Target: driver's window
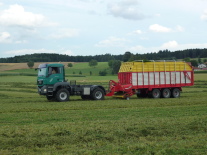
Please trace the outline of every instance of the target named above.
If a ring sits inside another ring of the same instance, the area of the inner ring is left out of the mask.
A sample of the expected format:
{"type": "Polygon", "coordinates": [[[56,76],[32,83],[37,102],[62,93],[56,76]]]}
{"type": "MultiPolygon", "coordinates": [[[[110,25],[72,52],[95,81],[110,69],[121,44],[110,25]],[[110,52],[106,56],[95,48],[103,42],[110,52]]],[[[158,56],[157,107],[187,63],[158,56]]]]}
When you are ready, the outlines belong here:
{"type": "Polygon", "coordinates": [[[59,68],[57,67],[52,67],[52,74],[56,74],[59,73],[59,68]]]}

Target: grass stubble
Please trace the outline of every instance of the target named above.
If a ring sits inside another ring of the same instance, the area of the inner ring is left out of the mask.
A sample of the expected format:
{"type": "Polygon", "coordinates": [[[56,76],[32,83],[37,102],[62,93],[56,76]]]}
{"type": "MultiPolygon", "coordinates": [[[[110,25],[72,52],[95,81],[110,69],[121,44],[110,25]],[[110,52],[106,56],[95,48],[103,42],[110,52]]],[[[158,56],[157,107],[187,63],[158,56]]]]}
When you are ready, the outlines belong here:
{"type": "Polygon", "coordinates": [[[0,154],[207,154],[207,117],[206,113],[207,109],[206,96],[207,88],[206,81],[195,81],[195,86],[183,88],[183,92],[180,98],[174,99],[151,99],[147,98],[143,99],[134,96],[129,100],[118,99],[109,97],[102,101],[84,101],[77,97],[71,97],[71,101],[62,103],[54,102],[48,102],[45,97],[39,96],[36,92],[36,86],[31,82],[0,82],[0,107],[0,154]]]}

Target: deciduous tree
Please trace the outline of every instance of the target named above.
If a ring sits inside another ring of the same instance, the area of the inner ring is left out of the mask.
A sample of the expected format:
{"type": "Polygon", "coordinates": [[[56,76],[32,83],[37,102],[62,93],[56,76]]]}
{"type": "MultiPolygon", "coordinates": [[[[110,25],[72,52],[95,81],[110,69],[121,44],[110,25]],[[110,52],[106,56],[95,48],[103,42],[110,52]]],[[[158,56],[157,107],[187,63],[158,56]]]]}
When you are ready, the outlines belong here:
{"type": "Polygon", "coordinates": [[[29,68],[32,68],[34,66],[34,62],[30,61],[27,63],[27,64],[29,68]]]}
{"type": "Polygon", "coordinates": [[[97,60],[92,59],[92,60],[89,61],[89,65],[90,67],[94,67],[98,65],[98,64],[97,60]]]}
{"type": "Polygon", "coordinates": [[[72,63],[68,63],[68,67],[73,67],[73,64],[72,63]]]}

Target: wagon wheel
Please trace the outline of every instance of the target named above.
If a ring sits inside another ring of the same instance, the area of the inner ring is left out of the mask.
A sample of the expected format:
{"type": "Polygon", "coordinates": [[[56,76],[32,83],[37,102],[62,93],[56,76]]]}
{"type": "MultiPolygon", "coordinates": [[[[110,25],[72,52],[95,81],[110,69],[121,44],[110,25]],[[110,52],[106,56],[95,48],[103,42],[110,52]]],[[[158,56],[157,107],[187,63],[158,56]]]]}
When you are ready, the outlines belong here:
{"type": "Polygon", "coordinates": [[[160,90],[158,89],[153,89],[150,93],[150,97],[155,98],[160,98],[161,94],[160,90]]]}
{"type": "Polygon", "coordinates": [[[172,98],[176,98],[180,97],[180,90],[178,88],[174,88],[172,91],[171,96],[172,98]]]}
{"type": "Polygon", "coordinates": [[[171,91],[167,88],[166,88],[162,90],[162,97],[165,98],[169,98],[171,95],[171,91]]]}

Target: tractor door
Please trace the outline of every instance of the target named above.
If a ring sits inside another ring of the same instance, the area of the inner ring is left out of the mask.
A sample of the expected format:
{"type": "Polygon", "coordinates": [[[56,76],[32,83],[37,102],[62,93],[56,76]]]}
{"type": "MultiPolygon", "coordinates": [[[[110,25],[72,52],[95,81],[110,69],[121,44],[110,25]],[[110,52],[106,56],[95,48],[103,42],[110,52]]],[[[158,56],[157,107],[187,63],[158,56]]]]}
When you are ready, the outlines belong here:
{"type": "Polygon", "coordinates": [[[63,67],[49,67],[48,70],[48,74],[49,72],[48,76],[49,78],[48,79],[48,83],[49,85],[53,85],[58,82],[64,82],[64,76],[63,67]]]}

